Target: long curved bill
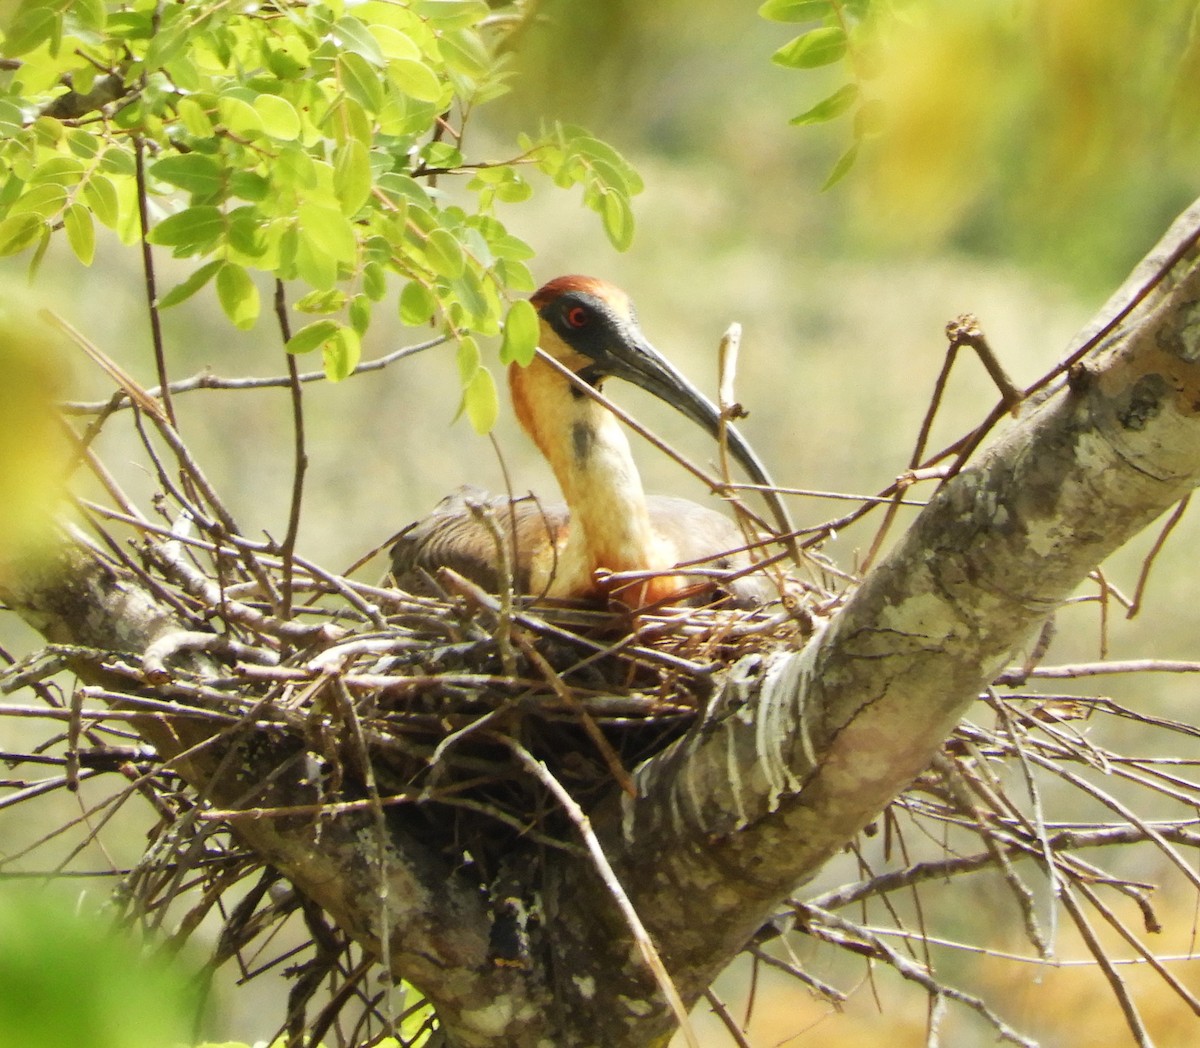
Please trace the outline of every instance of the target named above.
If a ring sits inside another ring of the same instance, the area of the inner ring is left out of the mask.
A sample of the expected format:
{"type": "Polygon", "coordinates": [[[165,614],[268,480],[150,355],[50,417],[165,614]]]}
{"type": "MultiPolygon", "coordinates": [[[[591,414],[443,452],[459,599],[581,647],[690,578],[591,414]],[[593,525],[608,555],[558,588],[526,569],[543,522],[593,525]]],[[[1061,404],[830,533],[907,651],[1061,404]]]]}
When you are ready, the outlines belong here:
{"type": "MultiPolygon", "coordinates": [[[[606,374],[629,381],[669,404],[717,438],[721,431],[719,409],[655,349],[634,325],[630,323],[618,344],[608,348],[600,367],[606,374]]],[[[763,486],[762,494],[781,533],[789,534],[795,531],[790,515],[765,466],[734,425],[727,423],[723,429],[728,449],[753,483],[763,486]]],[[[786,543],[793,556],[798,555],[793,538],[786,543]]]]}

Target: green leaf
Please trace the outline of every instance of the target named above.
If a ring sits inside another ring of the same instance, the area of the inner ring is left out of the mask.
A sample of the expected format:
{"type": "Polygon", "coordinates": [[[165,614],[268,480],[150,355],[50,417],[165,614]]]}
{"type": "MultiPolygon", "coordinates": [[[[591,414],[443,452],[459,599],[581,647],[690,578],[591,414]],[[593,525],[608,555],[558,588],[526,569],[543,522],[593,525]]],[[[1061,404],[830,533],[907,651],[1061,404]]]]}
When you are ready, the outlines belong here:
{"type": "Polygon", "coordinates": [[[395,27],[374,21],[370,28],[371,34],[375,39],[385,59],[419,59],[421,55],[421,50],[411,36],[395,27]]]}
{"type": "Polygon", "coordinates": [[[405,94],[420,101],[436,102],[442,98],[443,88],[433,70],[422,62],[411,59],[399,58],[392,61],[388,67],[388,75],[405,94]]]}
{"type": "Polygon", "coordinates": [[[351,298],[347,312],[351,327],[361,336],[365,334],[369,327],[371,316],[371,300],[364,294],[358,294],[351,298]]]}
{"type": "Polygon", "coordinates": [[[255,99],[254,108],[261,119],[262,127],[266,134],[281,141],[291,141],[299,137],[301,130],[301,122],[297,111],[286,99],[270,94],[261,94],[255,99]]]}
{"type": "Polygon", "coordinates": [[[106,13],[103,0],[74,0],[68,6],[68,10],[76,25],[80,28],[93,33],[98,33],[104,29],[106,21],[106,13]]]}
{"type": "Polygon", "coordinates": [[[476,433],[482,436],[490,432],[496,421],[499,411],[499,400],[495,381],[489,370],[479,366],[463,391],[463,410],[476,433]]]}
{"type": "Polygon", "coordinates": [[[410,7],[421,17],[429,19],[441,29],[463,28],[477,25],[490,14],[489,6],[482,0],[414,0],[410,7]]]}
{"type": "Polygon", "coordinates": [[[230,132],[240,137],[254,139],[264,133],[263,120],[254,106],[240,97],[232,95],[224,95],[218,101],[218,111],[221,124],[230,132]]]}
{"type": "Polygon", "coordinates": [[[456,351],[456,363],[458,368],[461,385],[465,388],[469,385],[475,374],[482,366],[482,356],[477,340],[470,336],[465,336],[459,339],[456,351]]]}
{"type": "Polygon", "coordinates": [[[507,203],[520,203],[530,198],[533,193],[533,187],[529,182],[515,174],[512,179],[499,183],[495,190],[497,199],[507,203]]]}
{"type": "Polygon", "coordinates": [[[219,270],[216,277],[216,287],[220,303],[226,315],[235,326],[242,330],[248,330],[253,327],[260,313],[260,298],[258,289],[244,267],[227,261],[219,270]]]}
{"type": "Polygon", "coordinates": [[[775,52],[772,56],[772,61],[780,65],[792,68],[813,68],[834,63],[842,59],[846,54],[848,43],[846,32],[841,27],[822,27],[810,31],[795,38],[775,52]]]}
{"type": "Polygon", "coordinates": [[[158,309],[164,309],[169,308],[189,299],[205,286],[221,267],[225,264],[223,260],[215,260],[207,263],[196,270],[164,296],[158,300],[158,309]]]}
{"type": "Polygon", "coordinates": [[[199,139],[206,139],[212,137],[214,130],[213,125],[205,108],[193,98],[185,97],[179,100],[176,107],[180,119],[188,133],[199,139]]]}
{"type": "Polygon", "coordinates": [[[765,19],[780,22],[793,23],[819,20],[834,12],[834,6],[831,0],[767,0],[758,9],[759,16],[765,19]]]}
{"type": "Polygon", "coordinates": [[[376,113],[383,107],[384,93],[379,71],[360,55],[354,52],[344,52],[339,54],[337,60],[339,81],[347,94],[370,113],[376,113]]]}
{"type": "Polygon", "coordinates": [[[196,196],[209,196],[219,192],[223,188],[226,169],[213,158],[200,153],[193,152],[185,154],[167,156],[152,164],[149,171],[155,178],[176,186],[196,196]]]}
{"type": "Polygon", "coordinates": [[[504,324],[503,339],[500,352],[500,360],[507,364],[516,363],[522,366],[528,365],[534,357],[540,334],[540,323],[538,315],[531,302],[527,300],[519,300],[510,307],[504,324]]]}
{"type": "Polygon", "coordinates": [[[36,168],[30,180],[31,184],[52,184],[65,187],[75,185],[81,180],[84,170],[84,165],[76,158],[67,156],[51,157],[36,168]]]}
{"type": "Polygon", "coordinates": [[[343,213],[347,216],[355,215],[369,199],[373,184],[373,179],[368,151],[365,145],[356,138],[350,138],[335,151],[333,182],[335,191],[343,213]]]}
{"type": "Polygon", "coordinates": [[[90,207],[95,218],[109,228],[116,227],[120,217],[118,192],[112,181],[104,174],[94,173],[82,186],[83,201],[90,207]]]}
{"type": "Polygon", "coordinates": [[[41,235],[45,226],[43,219],[35,213],[24,212],[10,215],[0,222],[0,256],[6,256],[18,253],[36,241],[41,235]]]}
{"type": "Polygon", "coordinates": [[[335,262],[351,264],[357,259],[357,238],[352,224],[340,210],[307,201],[298,205],[297,214],[303,234],[318,248],[330,256],[335,262]]]}
{"type": "Polygon", "coordinates": [[[329,319],[322,319],[313,322],[301,328],[287,341],[285,348],[288,353],[297,354],[306,353],[321,347],[335,335],[340,326],[337,322],[329,319]]]}
{"type": "Polygon", "coordinates": [[[332,35],[343,53],[351,53],[364,59],[372,65],[382,68],[386,61],[379,43],[366,25],[357,18],[346,16],[337,20],[332,27],[332,35]]]}
{"type": "Polygon", "coordinates": [[[821,189],[822,192],[830,189],[840,181],[849,171],[853,166],[857,158],[861,143],[855,142],[842,155],[835,164],[821,189]]]}
{"type": "Polygon", "coordinates": [[[430,290],[417,282],[409,282],[402,290],[399,299],[399,316],[402,323],[407,326],[418,326],[429,322],[433,317],[436,307],[436,299],[430,290]]]}
{"type": "Polygon", "coordinates": [[[605,231],[614,247],[621,251],[627,250],[632,242],[634,234],[634,217],[629,203],[619,192],[611,191],[602,196],[601,215],[605,231]]]}
{"type": "Polygon", "coordinates": [[[335,333],[323,346],[324,368],[327,377],[330,381],[337,382],[349,377],[357,366],[361,356],[361,340],[357,332],[347,327],[338,327],[335,333]]]}
{"type": "Polygon", "coordinates": [[[95,232],[91,213],[83,204],[73,203],[63,211],[63,221],[69,245],[76,256],[83,265],[90,266],[93,260],[95,251],[95,232]]]}
{"type": "Polygon", "coordinates": [[[363,266],[361,275],[363,291],[373,301],[381,301],[387,292],[387,272],[384,266],[378,262],[370,262],[363,266]]]}
{"type": "Polygon", "coordinates": [[[815,124],[829,121],[839,116],[851,107],[859,98],[859,89],[857,84],[847,84],[806,111],[791,119],[789,123],[794,126],[815,124]]]}
{"type": "Polygon", "coordinates": [[[225,216],[218,207],[210,205],[196,205],[168,217],[151,229],[148,238],[151,243],[174,248],[181,253],[199,253],[209,249],[223,236],[225,229],[225,216]]]}
{"type": "Polygon", "coordinates": [[[310,314],[323,315],[335,313],[341,310],[347,301],[347,293],[340,289],[334,288],[329,290],[313,291],[303,296],[293,304],[293,308],[298,312],[310,314]]]}
{"type": "Polygon", "coordinates": [[[476,31],[468,29],[463,31],[446,33],[439,38],[439,50],[449,70],[479,81],[488,75],[491,59],[487,48],[476,31]]]}
{"type": "Polygon", "coordinates": [[[16,57],[32,51],[40,45],[56,36],[61,30],[61,16],[47,6],[39,5],[27,5],[6,28],[2,52],[9,57],[16,57]]]}
{"type": "Polygon", "coordinates": [[[63,186],[51,183],[33,186],[11,206],[10,213],[34,212],[48,219],[58,214],[66,202],[67,192],[63,186]]]}
{"type": "Polygon", "coordinates": [[[425,245],[425,253],[430,266],[437,275],[452,279],[462,276],[466,263],[461,246],[453,234],[442,228],[437,228],[430,233],[425,245]]]}

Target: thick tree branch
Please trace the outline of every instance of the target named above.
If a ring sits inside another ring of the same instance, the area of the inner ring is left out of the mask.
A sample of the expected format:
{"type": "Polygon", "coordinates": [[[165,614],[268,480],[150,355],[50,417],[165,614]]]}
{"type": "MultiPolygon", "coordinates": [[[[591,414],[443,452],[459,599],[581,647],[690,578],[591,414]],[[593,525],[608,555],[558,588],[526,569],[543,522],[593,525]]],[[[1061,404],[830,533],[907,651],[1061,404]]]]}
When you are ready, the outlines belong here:
{"type": "MultiPolygon", "coordinates": [[[[1113,301],[1140,304],[1072,369],[1070,381],[1024,415],[988,452],[945,485],[895,549],[872,571],[841,613],[801,652],[745,659],[733,669],[701,726],[637,770],[638,800],[615,795],[593,821],[686,1000],[694,1000],[788,893],[813,874],[921,772],[978,694],[1011,655],[1104,558],[1191,491],[1200,480],[1200,273],[1195,260],[1200,206],[1192,207],[1113,301]],[[1147,270],[1160,277],[1147,292],[1147,270]]],[[[616,1035],[622,1017],[630,1027],[652,990],[623,949],[612,950],[617,924],[608,914],[568,947],[566,964],[609,948],[630,1012],[614,1017],[610,995],[604,995],[610,1045],[639,1043],[616,1035]]],[[[572,943],[566,926],[596,892],[585,869],[560,863],[551,889],[552,909],[563,923],[551,938],[572,943]]],[[[636,1017],[642,1043],[653,1023],[642,1013],[636,1017]]],[[[659,1000],[656,1013],[663,1028],[671,1021],[659,1000]]],[[[1103,331],[1111,311],[1088,330],[1103,331]]]]}

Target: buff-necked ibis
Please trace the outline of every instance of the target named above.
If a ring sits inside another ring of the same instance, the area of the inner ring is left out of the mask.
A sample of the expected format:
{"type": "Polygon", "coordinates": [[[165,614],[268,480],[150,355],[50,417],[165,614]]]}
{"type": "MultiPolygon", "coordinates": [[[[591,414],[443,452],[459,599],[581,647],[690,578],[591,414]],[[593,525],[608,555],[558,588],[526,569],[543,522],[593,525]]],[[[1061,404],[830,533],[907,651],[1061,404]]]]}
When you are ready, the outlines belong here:
{"type": "MultiPolygon", "coordinates": [[[[547,283],[531,297],[540,318],[539,355],[527,366],[510,365],[508,377],[516,418],[551,465],[566,504],[491,496],[469,488],[446,498],[431,515],[406,528],[392,550],[393,577],[401,587],[422,590],[423,575],[447,566],[494,593],[500,584],[497,535],[508,545],[514,588],[521,593],[564,598],[609,599],[636,609],[660,602],[706,603],[723,593],[742,606],[763,602],[778,591],[762,571],[735,576],[750,565],[744,533],[730,518],[711,508],[679,498],[646,495],[619,419],[543,357],[543,353],[598,390],[606,377],[624,378],[659,397],[715,435],[720,430],[718,409],[669,364],[641,333],[628,295],[609,283],[590,277],[564,276],[547,283]],[[635,584],[613,582],[605,577],[616,572],[659,572],[635,584]],[[710,569],[712,576],[670,573],[678,566],[710,569]],[[484,522],[481,508],[495,524],[484,522]]],[[[772,485],[765,468],[734,426],[725,426],[727,448],[755,484],[772,485]]],[[[792,529],[781,499],[767,496],[779,528],[792,529]]]]}

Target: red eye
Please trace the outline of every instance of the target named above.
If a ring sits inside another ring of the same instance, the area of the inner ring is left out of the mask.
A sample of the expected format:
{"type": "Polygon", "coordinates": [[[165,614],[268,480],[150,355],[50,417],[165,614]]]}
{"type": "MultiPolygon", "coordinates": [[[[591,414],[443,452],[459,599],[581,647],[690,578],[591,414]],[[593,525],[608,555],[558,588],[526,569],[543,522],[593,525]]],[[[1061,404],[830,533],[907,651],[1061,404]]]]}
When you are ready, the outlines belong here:
{"type": "Polygon", "coordinates": [[[566,314],[565,318],[567,322],[572,328],[579,329],[584,327],[588,322],[589,318],[589,314],[587,310],[580,306],[576,306],[569,309],[566,314]]]}

